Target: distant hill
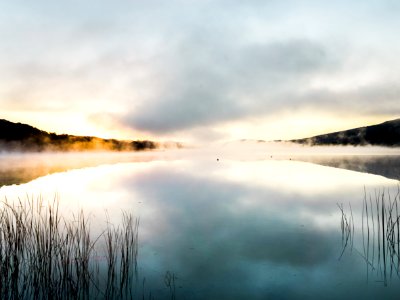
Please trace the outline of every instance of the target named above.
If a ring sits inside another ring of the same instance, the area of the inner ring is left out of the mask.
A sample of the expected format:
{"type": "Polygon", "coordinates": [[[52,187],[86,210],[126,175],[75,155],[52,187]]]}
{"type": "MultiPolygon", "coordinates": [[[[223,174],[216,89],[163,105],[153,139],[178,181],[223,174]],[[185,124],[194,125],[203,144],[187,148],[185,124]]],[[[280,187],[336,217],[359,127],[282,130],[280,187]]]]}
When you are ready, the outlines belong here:
{"type": "Polygon", "coordinates": [[[391,146],[400,146],[400,118],[395,120],[389,121],[376,125],[363,127],[342,131],[320,135],[308,138],[291,140],[291,142],[312,145],[348,145],[361,146],[368,145],[391,146]]]}
{"type": "Polygon", "coordinates": [[[0,118],[0,151],[31,151],[35,152],[48,151],[135,151],[153,149],[157,148],[158,144],[152,141],[145,140],[141,141],[137,140],[133,141],[122,141],[114,139],[102,139],[97,137],[87,136],[77,136],[65,134],[60,135],[40,130],[27,124],[14,123],[0,118]]]}

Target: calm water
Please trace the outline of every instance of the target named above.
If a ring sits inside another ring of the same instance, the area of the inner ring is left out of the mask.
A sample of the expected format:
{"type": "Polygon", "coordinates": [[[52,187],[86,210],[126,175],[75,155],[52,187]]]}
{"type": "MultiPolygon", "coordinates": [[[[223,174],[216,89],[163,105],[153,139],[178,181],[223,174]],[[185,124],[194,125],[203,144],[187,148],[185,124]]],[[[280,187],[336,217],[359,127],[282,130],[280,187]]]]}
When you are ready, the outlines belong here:
{"type": "Polygon", "coordinates": [[[325,153],[321,156],[261,154],[226,155],[222,153],[194,151],[167,152],[135,154],[100,154],[4,155],[0,158],[1,174],[0,198],[11,201],[29,196],[51,199],[58,193],[61,211],[68,216],[82,207],[90,216],[94,229],[104,224],[106,211],[113,223],[118,224],[122,209],[140,217],[139,276],[145,279],[145,290],[162,299],[170,294],[164,281],[166,272],[175,276],[176,299],[397,299],[400,292],[400,280],[395,271],[385,287],[378,269],[368,271],[363,256],[362,223],[361,214],[365,188],[367,195],[384,190],[395,197],[399,184],[398,169],[400,157],[396,155],[329,155],[325,153]],[[348,247],[339,261],[342,250],[341,213],[336,203],[351,204],[354,216],[354,235],[353,248],[348,247]]]}

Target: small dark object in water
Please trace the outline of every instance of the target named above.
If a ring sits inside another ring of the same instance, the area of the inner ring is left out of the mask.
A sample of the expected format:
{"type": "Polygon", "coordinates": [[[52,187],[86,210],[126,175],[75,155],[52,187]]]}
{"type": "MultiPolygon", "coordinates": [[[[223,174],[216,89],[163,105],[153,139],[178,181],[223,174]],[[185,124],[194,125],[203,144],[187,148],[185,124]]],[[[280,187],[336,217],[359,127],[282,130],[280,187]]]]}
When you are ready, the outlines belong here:
{"type": "Polygon", "coordinates": [[[217,158],[217,161],[219,161],[219,158],[217,158]]]}

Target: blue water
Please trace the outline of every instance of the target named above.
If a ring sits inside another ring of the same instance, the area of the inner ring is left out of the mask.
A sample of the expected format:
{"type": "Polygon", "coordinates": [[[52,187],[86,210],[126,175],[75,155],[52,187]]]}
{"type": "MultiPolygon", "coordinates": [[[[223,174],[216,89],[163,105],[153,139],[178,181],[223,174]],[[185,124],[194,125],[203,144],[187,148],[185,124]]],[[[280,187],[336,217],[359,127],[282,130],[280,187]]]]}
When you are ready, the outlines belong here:
{"type": "MultiPolygon", "coordinates": [[[[118,224],[122,210],[130,211],[140,219],[139,236],[139,280],[137,284],[137,294],[150,293],[157,299],[171,298],[172,293],[179,299],[399,299],[400,281],[395,270],[385,286],[379,269],[367,271],[361,234],[364,187],[368,196],[383,190],[395,196],[399,181],[381,176],[284,158],[277,159],[269,157],[252,159],[250,154],[246,159],[225,158],[214,155],[191,155],[187,153],[170,156],[163,153],[137,155],[122,159],[100,159],[92,164],[87,164],[88,158],[76,156],[69,160],[86,162],[51,174],[0,187],[0,197],[7,197],[11,201],[27,195],[39,195],[50,200],[58,193],[61,211],[67,216],[82,208],[91,215],[94,231],[104,223],[105,211],[109,214],[111,221],[118,224]],[[352,206],[355,227],[353,247],[347,249],[339,261],[342,250],[341,214],[337,203],[352,206]]],[[[43,161],[60,161],[60,156],[55,159],[42,157],[43,161]]],[[[35,164],[27,171],[35,169],[35,164]]]]}

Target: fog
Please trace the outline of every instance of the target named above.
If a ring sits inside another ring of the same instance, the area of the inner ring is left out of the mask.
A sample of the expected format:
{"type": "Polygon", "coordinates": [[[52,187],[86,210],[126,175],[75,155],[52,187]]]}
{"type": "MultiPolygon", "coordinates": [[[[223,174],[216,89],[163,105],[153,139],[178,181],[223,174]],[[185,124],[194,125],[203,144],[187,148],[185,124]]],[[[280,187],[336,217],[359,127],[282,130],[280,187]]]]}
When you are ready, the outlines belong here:
{"type": "Polygon", "coordinates": [[[182,160],[208,160],[212,161],[235,160],[253,161],[276,160],[292,160],[309,162],[334,167],[375,174],[394,179],[400,179],[400,150],[396,148],[369,146],[358,147],[348,146],[318,146],[310,147],[292,143],[255,141],[237,141],[233,142],[214,144],[207,147],[189,147],[178,149],[174,149],[169,145],[162,149],[142,152],[54,152],[30,153],[0,152],[0,186],[5,185],[26,183],[36,178],[50,174],[75,169],[111,164],[129,162],[140,162],[182,160]]]}

